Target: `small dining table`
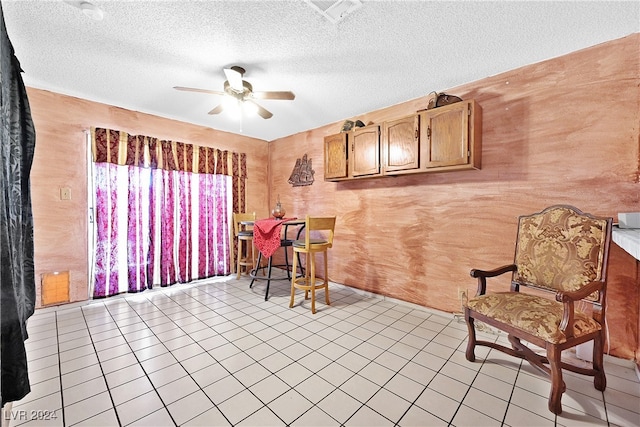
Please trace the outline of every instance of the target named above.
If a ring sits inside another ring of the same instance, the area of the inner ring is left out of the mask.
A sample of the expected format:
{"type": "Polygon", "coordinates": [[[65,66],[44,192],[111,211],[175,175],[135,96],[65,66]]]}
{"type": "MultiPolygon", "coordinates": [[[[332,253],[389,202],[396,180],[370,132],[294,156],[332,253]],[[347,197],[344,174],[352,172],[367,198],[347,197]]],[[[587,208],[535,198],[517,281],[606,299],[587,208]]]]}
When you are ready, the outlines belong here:
{"type": "Polygon", "coordinates": [[[252,288],[255,280],[266,280],[267,284],[265,292],[265,301],[268,300],[270,284],[271,280],[291,280],[291,272],[288,257],[287,247],[291,246],[295,240],[299,239],[306,221],[295,217],[278,219],[270,218],[251,221],[243,221],[242,224],[253,226],[253,243],[259,251],[258,258],[256,265],[250,273],[252,280],[249,287],[252,288]],[[278,248],[284,248],[285,252],[285,264],[281,265],[272,265],[272,258],[278,248]],[[272,267],[285,267],[287,273],[287,277],[272,277],[272,267]],[[299,227],[295,239],[288,238],[289,227],[299,227]],[[267,268],[267,275],[262,277],[258,276],[259,269],[267,268]],[[268,263],[267,267],[261,267],[261,261],[263,256],[268,259],[268,263]]]}

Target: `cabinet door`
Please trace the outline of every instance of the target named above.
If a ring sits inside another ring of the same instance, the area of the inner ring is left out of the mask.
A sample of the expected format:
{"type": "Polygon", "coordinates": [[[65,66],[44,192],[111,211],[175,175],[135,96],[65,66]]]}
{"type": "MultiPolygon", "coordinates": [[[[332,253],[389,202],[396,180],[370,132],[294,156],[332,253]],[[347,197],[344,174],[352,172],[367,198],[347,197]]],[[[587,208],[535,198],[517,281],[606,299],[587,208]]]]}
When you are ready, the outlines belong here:
{"type": "Polygon", "coordinates": [[[420,145],[419,124],[419,115],[413,115],[399,119],[385,122],[383,140],[384,154],[383,158],[385,174],[396,171],[401,171],[417,169],[419,166],[419,149],[420,145]]]}
{"type": "Polygon", "coordinates": [[[348,177],[348,170],[347,166],[348,162],[347,133],[341,133],[325,137],[324,142],[325,171],[324,172],[325,180],[333,180],[348,177]]]}
{"type": "Polygon", "coordinates": [[[360,128],[357,128],[350,132],[351,144],[351,159],[349,163],[350,177],[368,176],[380,174],[380,129],[378,125],[371,125],[360,128]]]}
{"type": "Polygon", "coordinates": [[[421,113],[422,140],[426,149],[425,168],[433,168],[466,165],[470,163],[469,127],[470,101],[465,101],[442,107],[440,107],[421,113]]]}

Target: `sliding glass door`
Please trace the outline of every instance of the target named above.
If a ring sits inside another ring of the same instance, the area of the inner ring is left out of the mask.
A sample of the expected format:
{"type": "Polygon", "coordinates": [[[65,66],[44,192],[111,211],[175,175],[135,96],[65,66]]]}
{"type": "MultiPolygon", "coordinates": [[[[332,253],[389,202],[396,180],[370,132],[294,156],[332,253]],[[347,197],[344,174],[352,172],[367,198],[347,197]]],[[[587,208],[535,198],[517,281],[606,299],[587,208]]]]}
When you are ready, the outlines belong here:
{"type": "Polygon", "coordinates": [[[91,261],[90,294],[94,299],[126,292],[138,292],[157,285],[166,286],[202,278],[230,274],[229,229],[231,210],[231,175],[205,174],[102,162],[90,162],[92,216],[90,241],[91,261]]]}

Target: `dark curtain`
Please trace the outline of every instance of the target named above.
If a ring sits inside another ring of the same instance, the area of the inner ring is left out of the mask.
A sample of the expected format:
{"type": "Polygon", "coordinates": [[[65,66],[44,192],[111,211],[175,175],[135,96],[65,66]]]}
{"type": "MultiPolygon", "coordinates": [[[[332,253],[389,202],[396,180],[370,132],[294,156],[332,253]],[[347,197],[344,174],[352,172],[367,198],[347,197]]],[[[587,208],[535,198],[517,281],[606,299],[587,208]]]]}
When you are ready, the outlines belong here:
{"type": "Polygon", "coordinates": [[[0,102],[1,130],[0,153],[1,169],[0,192],[0,229],[1,251],[0,269],[1,289],[0,299],[1,331],[0,364],[1,376],[1,404],[22,399],[30,391],[24,342],[27,338],[26,321],[34,313],[35,293],[33,227],[29,177],[35,148],[35,132],[20,67],[7,33],[0,2],[0,102]]]}

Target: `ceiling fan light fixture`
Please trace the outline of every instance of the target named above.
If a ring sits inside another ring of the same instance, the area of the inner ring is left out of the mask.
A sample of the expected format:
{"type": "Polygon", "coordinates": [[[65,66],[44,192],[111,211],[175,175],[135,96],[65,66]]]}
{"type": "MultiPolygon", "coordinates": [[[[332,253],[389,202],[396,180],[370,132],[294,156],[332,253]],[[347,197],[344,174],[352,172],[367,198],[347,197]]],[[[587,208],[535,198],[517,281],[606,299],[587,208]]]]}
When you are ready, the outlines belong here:
{"type": "Polygon", "coordinates": [[[245,112],[250,115],[257,115],[258,111],[258,107],[254,102],[250,101],[246,101],[242,104],[245,112]]]}
{"type": "Polygon", "coordinates": [[[230,114],[237,118],[241,118],[244,113],[257,115],[267,120],[273,116],[271,112],[255,101],[255,99],[266,100],[295,100],[295,94],[290,91],[262,91],[254,92],[251,84],[242,78],[245,71],[242,67],[234,66],[229,68],[225,68],[224,72],[227,78],[223,85],[223,91],[218,91],[178,86],[174,86],[175,90],[196,92],[220,95],[223,97],[219,105],[210,110],[208,114],[213,115],[221,113],[224,110],[228,110],[230,114]]]}
{"type": "Polygon", "coordinates": [[[229,114],[233,119],[238,120],[242,117],[243,111],[242,105],[241,101],[233,100],[234,101],[227,104],[223,101],[225,113],[229,114]]]}
{"type": "Polygon", "coordinates": [[[231,94],[227,93],[223,96],[222,101],[223,106],[224,105],[225,109],[229,109],[238,108],[239,105],[241,101],[236,97],[231,94]]]}

